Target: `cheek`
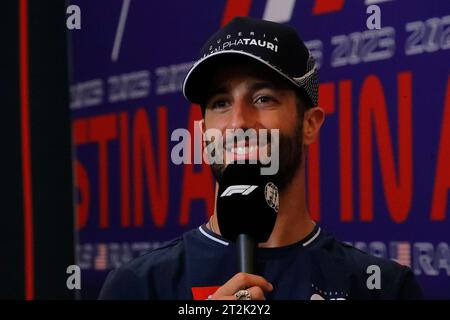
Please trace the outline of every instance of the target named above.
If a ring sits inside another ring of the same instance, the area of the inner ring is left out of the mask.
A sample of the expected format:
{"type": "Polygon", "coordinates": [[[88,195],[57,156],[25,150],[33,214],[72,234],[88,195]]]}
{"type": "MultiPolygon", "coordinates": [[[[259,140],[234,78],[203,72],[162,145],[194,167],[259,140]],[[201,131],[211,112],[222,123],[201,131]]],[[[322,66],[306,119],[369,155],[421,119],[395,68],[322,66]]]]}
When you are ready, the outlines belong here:
{"type": "Polygon", "coordinates": [[[224,140],[218,140],[216,141],[215,139],[223,139],[226,129],[226,122],[221,119],[219,119],[215,117],[211,117],[205,116],[204,125],[204,129],[205,129],[204,133],[208,140],[213,138],[215,144],[218,143],[224,140]]]}
{"type": "Polygon", "coordinates": [[[284,122],[285,127],[286,131],[284,132],[292,132],[296,129],[299,124],[299,117],[298,108],[295,97],[289,104],[286,109],[284,122]]]}
{"type": "Polygon", "coordinates": [[[226,127],[221,123],[217,121],[213,121],[209,122],[209,123],[205,121],[205,133],[208,132],[211,134],[216,135],[217,135],[219,131],[222,136],[225,132],[226,127]]]}
{"type": "Polygon", "coordinates": [[[224,115],[218,114],[210,113],[207,111],[205,115],[204,121],[206,130],[207,129],[217,129],[221,130],[225,128],[227,123],[227,119],[224,115]]]}
{"type": "Polygon", "coordinates": [[[266,113],[260,117],[263,127],[271,129],[279,129],[281,133],[288,133],[293,131],[296,126],[298,122],[296,109],[289,106],[285,106],[277,110],[274,110],[266,113]]]}

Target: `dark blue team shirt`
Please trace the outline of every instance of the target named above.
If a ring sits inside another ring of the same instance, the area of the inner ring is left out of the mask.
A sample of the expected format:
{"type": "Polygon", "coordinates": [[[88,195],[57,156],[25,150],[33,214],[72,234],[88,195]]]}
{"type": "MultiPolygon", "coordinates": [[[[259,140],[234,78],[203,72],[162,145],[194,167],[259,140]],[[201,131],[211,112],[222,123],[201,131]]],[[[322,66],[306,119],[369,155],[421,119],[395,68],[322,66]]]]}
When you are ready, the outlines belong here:
{"type": "MultiPolygon", "coordinates": [[[[257,248],[257,272],[273,284],[273,291],[265,295],[267,300],[280,299],[422,299],[422,291],[410,269],[390,260],[375,257],[339,241],[316,225],[313,231],[302,241],[287,246],[275,248],[257,248]],[[371,265],[379,266],[381,278],[381,289],[369,289],[366,282],[373,272],[368,273],[367,268],[371,265]]],[[[110,272],[100,293],[100,299],[204,299],[238,272],[237,265],[236,248],[234,244],[211,232],[207,227],[203,225],[198,228],[191,230],[164,246],[137,258],[117,269],[110,272]]]]}

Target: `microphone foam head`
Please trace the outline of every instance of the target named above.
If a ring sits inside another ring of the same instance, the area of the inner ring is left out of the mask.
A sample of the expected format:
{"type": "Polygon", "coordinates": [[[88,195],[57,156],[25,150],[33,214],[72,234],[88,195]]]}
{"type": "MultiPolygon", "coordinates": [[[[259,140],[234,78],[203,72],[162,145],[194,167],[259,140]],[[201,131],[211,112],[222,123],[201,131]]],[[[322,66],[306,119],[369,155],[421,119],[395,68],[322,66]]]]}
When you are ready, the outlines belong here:
{"type": "Polygon", "coordinates": [[[267,241],[274,227],[279,207],[279,198],[278,189],[275,183],[273,176],[267,175],[261,175],[261,170],[262,166],[260,163],[254,164],[247,163],[243,164],[230,163],[226,168],[223,174],[219,189],[217,196],[217,209],[218,221],[221,233],[224,238],[234,242],[239,234],[247,234],[254,238],[257,243],[263,242],[267,241]]]}

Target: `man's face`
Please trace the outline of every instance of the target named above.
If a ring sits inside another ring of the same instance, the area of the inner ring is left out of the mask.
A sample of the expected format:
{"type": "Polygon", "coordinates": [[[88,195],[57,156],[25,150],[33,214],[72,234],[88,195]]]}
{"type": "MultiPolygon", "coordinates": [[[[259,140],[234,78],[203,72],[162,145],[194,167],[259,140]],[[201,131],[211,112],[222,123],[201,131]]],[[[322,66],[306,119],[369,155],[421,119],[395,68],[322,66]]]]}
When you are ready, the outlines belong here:
{"type": "MultiPolygon", "coordinates": [[[[259,148],[268,148],[268,154],[279,151],[279,169],[274,178],[280,190],[289,185],[301,163],[302,153],[302,120],[299,115],[297,95],[286,82],[263,67],[254,63],[224,65],[216,71],[207,89],[208,95],[205,105],[204,129],[218,129],[225,137],[227,129],[240,129],[244,130],[253,129],[259,132],[262,129],[279,129],[279,146],[270,146],[270,136],[265,146],[258,145],[259,148]]],[[[224,158],[224,164],[211,164],[213,173],[219,183],[226,165],[234,159],[251,159],[267,152],[258,152],[247,147],[245,154],[237,153],[237,147],[246,141],[237,142],[237,145],[226,143],[226,137],[223,142],[224,158]]],[[[206,141],[207,145],[214,142],[206,141]]]]}

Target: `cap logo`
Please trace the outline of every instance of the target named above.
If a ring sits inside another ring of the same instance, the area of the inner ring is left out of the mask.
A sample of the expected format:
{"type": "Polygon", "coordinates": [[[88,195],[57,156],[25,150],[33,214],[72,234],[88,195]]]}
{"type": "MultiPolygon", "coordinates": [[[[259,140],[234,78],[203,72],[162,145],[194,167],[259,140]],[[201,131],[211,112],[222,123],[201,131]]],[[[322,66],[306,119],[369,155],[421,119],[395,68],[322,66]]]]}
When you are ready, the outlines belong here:
{"type": "MultiPolygon", "coordinates": [[[[279,38],[275,37],[270,41],[266,39],[266,34],[262,34],[262,39],[258,39],[254,37],[256,33],[250,32],[249,37],[241,38],[237,39],[237,38],[233,39],[231,38],[237,37],[230,34],[227,34],[224,39],[220,38],[215,40],[216,46],[210,45],[208,49],[209,52],[204,54],[203,58],[213,53],[224,50],[232,49],[236,46],[256,46],[260,47],[265,48],[274,52],[278,52],[278,39],[279,38]]],[[[239,38],[243,36],[242,32],[238,32],[237,35],[239,38]]]]}

